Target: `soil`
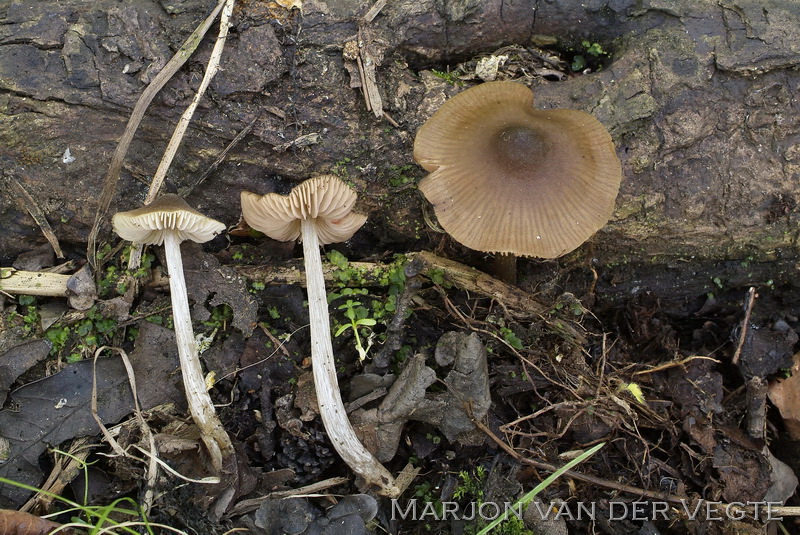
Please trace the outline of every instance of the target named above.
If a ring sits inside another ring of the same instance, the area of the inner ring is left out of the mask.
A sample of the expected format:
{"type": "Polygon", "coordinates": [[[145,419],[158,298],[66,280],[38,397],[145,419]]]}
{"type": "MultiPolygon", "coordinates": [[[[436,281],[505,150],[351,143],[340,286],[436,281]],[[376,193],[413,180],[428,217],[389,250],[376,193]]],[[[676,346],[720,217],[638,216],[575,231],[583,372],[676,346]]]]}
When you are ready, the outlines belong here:
{"type": "MultiPolygon", "coordinates": [[[[225,533],[237,527],[255,533],[476,533],[476,521],[430,512],[426,518],[402,518],[395,507],[456,504],[513,502],[575,456],[602,442],[603,448],[538,494],[542,509],[566,507],[547,527],[530,518],[502,532],[583,533],[759,533],[777,526],[752,510],[734,516],[725,504],[744,502],[795,504],[800,401],[791,396],[800,302],[795,281],[800,161],[800,16],[792,0],[750,1],[390,1],[373,17],[367,6],[341,0],[289,2],[237,1],[221,65],[189,127],[163,189],[183,194],[193,207],[228,224],[230,232],[202,246],[183,246],[195,329],[210,340],[202,358],[217,380],[211,393],[236,447],[236,462],[217,485],[188,484],[162,471],[148,518],[192,533],[225,533]],[[411,159],[415,131],[447,98],[490,78],[516,80],[533,88],[537,106],[589,111],[609,129],[623,166],[623,181],[612,221],[576,251],[555,260],[519,259],[516,286],[470,272],[493,269],[489,255],[467,249],[442,232],[416,184],[426,173],[411,159]],[[370,499],[330,445],[320,420],[310,376],[308,319],[297,246],[254,235],[240,221],[239,192],[286,193],[300,181],[320,173],[334,173],[356,189],[367,224],[347,243],[327,247],[333,328],[340,383],[358,432],[394,475],[409,464],[420,469],[398,502],[370,499]],[[374,61],[378,100],[364,99],[358,59],[374,61]],[[362,363],[346,311],[377,322],[358,330],[368,358],[362,363]],[[281,492],[300,488],[307,497],[283,501],[281,492]],[[636,502],[646,503],[647,515],[631,514],[636,502]],[[576,514],[592,503],[593,515],[576,514]],[[663,503],[666,515],[650,514],[663,503]]],[[[97,380],[97,413],[127,451],[146,446],[121,353],[130,358],[139,402],[164,460],[187,478],[210,475],[184,407],[170,326],[168,282],[159,248],[147,252],[142,270],[126,275],[126,251],[110,230],[110,214],[140,206],[175,123],[192,98],[212,49],[215,27],[154,100],[134,138],[106,209],[100,196],[111,157],[140,93],[215,5],[207,0],[7,2],[0,5],[0,265],[35,271],[56,265],[65,274],[92,267],[96,287],[85,307],[59,297],[3,296],[0,329],[0,476],[39,488],[52,471],[68,484],[53,489],[78,500],[87,484],[89,503],[106,504],[123,495],[144,502],[146,463],[114,452],[101,438],[92,412],[92,382],[97,380]],[[52,448],[86,453],[92,469],[65,469],[52,448]],[[86,248],[94,221],[99,221],[98,257],[86,248]],[[92,436],[92,449],[79,448],[74,441],[92,436]],[[55,259],[53,238],[64,253],[55,259]]],[[[0,506],[20,510],[32,493],[9,484],[0,486],[0,506]]],[[[27,509],[39,515],[61,509],[41,498],[27,509]]],[[[794,518],[785,513],[782,528],[795,533],[794,518]]]]}

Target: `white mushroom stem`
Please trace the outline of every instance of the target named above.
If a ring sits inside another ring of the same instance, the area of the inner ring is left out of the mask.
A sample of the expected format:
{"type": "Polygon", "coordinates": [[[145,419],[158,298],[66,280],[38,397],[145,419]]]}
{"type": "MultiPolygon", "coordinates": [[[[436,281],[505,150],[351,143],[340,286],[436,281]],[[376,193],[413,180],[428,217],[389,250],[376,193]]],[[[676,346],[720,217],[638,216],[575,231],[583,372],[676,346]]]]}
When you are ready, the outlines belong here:
{"type": "Polygon", "coordinates": [[[348,466],[358,475],[362,477],[370,488],[376,488],[381,495],[394,498],[399,497],[399,491],[391,474],[363,445],[358,438],[349,420],[342,400],[337,378],[331,338],[328,307],[316,223],[314,219],[301,219],[301,229],[307,285],[310,322],[312,368],[320,414],[325,428],[335,449],[348,466]]]}
{"type": "Polygon", "coordinates": [[[222,459],[232,454],[234,450],[231,441],[219,419],[207,390],[192,327],[180,248],[181,240],[176,232],[165,232],[164,245],[169,276],[174,328],[176,336],[179,357],[190,414],[201,433],[201,437],[209,452],[214,469],[220,471],[222,467],[222,459]]]}

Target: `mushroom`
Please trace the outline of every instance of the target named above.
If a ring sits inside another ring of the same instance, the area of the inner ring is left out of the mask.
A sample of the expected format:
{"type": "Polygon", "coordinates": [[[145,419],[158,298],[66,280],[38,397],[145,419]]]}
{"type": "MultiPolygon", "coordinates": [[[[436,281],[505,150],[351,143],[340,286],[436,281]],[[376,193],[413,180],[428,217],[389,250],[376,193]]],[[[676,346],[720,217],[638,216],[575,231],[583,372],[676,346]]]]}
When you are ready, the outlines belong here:
{"type": "Polygon", "coordinates": [[[432,204],[440,224],[457,241],[470,248],[486,252],[547,258],[555,258],[574,250],[604,225],[612,214],[621,179],[621,167],[610,135],[599,121],[585,112],[567,109],[533,109],[533,91],[520,83],[504,81],[484,83],[469,89],[448,100],[417,132],[413,150],[414,160],[431,173],[419,183],[419,189],[432,204]]]}
{"type": "Polygon", "coordinates": [[[154,245],[164,244],[169,277],[174,326],[182,374],[190,413],[201,433],[201,438],[209,452],[212,465],[216,471],[221,470],[223,458],[230,456],[234,451],[231,441],[219,419],[207,390],[192,327],[180,248],[180,243],[185,240],[203,243],[208,241],[225,229],[225,224],[207,217],[193,209],[180,196],[169,194],[158,198],[150,204],[134,210],[115,214],[112,219],[113,228],[121,238],[135,243],[154,245]]]}
{"type": "Polygon", "coordinates": [[[329,314],[319,246],[347,240],[365,223],[366,216],[350,212],[356,201],[357,194],[334,175],[324,175],[307,180],[294,188],[288,196],[271,193],[263,196],[244,191],[241,195],[243,217],[251,227],[278,241],[302,239],[307,285],[311,338],[311,353],[313,374],[321,418],[334,447],[344,461],[355,473],[363,478],[369,488],[375,488],[382,496],[397,497],[400,493],[390,473],[360,442],[349,420],[341,398],[331,340],[329,314]]]}

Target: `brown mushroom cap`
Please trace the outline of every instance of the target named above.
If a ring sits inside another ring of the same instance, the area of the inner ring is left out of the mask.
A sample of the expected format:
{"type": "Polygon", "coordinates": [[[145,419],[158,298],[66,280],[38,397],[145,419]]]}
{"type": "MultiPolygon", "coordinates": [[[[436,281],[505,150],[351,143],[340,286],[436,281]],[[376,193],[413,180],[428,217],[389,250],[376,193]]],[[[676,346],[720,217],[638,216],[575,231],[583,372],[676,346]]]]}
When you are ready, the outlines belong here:
{"type": "Polygon", "coordinates": [[[163,244],[165,232],[177,232],[181,241],[188,240],[198,243],[207,242],[225,229],[225,224],[206,216],[191,207],[178,195],[168,194],[160,197],[148,205],[130,211],[116,213],[112,219],[112,224],[115,231],[121,238],[132,242],[153,245],[163,244]]]}
{"type": "Polygon", "coordinates": [[[351,212],[357,198],[357,193],[334,175],[323,175],[306,180],[296,187],[287,196],[272,193],[261,196],[244,190],[241,194],[242,211],[246,222],[253,228],[278,241],[288,241],[297,240],[301,233],[300,219],[316,219],[318,237],[320,245],[345,241],[351,237],[366,221],[366,216],[351,212]]]}
{"type": "Polygon", "coordinates": [[[414,146],[414,159],[431,173],[419,183],[419,188],[433,205],[440,223],[447,232],[465,246],[482,251],[548,258],[555,258],[575,249],[606,223],[612,214],[621,179],[621,168],[610,136],[601,123],[585,112],[565,109],[533,109],[533,92],[521,83],[504,81],[485,83],[467,90],[448,100],[418,131],[414,146]]]}

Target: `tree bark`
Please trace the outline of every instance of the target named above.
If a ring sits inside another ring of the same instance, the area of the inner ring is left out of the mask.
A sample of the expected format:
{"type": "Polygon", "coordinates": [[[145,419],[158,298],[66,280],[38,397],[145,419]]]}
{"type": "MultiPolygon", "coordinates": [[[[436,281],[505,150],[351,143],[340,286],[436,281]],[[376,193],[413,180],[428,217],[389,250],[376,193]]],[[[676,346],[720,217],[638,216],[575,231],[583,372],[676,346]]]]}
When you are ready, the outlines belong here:
{"type": "MultiPolygon", "coordinates": [[[[245,126],[256,119],[250,132],[191,196],[193,206],[231,225],[239,219],[238,195],[243,188],[260,193],[288,190],[292,182],[331,170],[351,181],[361,193],[361,208],[371,219],[352,244],[363,254],[433,248],[442,238],[424,222],[425,202],[413,187],[396,188],[390,184],[424,175],[410,158],[414,133],[445,99],[463,89],[426,72],[430,67],[440,70],[511,43],[527,46],[541,34],[566,46],[588,39],[612,54],[611,62],[599,72],[570,76],[564,81],[530,80],[538,106],[579,108],[592,113],[612,131],[623,166],[623,183],[613,221],[568,259],[580,265],[644,264],[690,273],[697,262],[793,260],[796,255],[800,158],[800,95],[800,20],[794,0],[606,0],[402,0],[390,1],[370,23],[360,19],[369,7],[350,0],[305,0],[302,12],[272,8],[261,2],[239,1],[219,72],[204,99],[167,179],[172,190],[190,186],[245,126]],[[341,50],[359,34],[375,60],[377,84],[385,112],[398,126],[368,111],[341,50]]],[[[138,94],[215,3],[211,0],[37,1],[0,1],[0,181],[19,180],[39,204],[62,244],[80,257],[95,214],[102,177],[138,94]]],[[[110,213],[139,205],[177,119],[190,100],[213,42],[212,31],[198,52],[156,98],[129,151],[110,213]]],[[[44,238],[20,200],[5,186],[0,197],[0,266],[44,238]]],[[[793,280],[793,270],[771,276],[774,284],[793,280]]]]}

